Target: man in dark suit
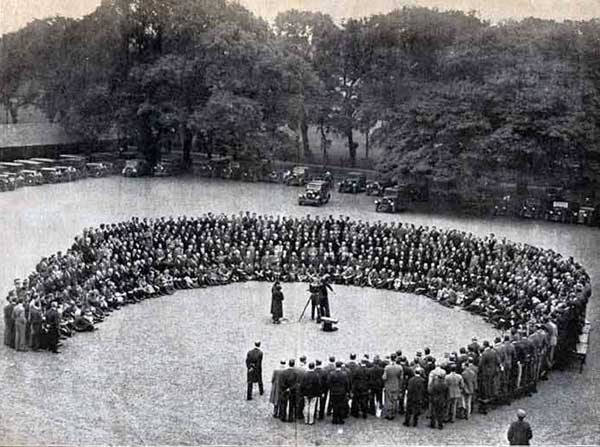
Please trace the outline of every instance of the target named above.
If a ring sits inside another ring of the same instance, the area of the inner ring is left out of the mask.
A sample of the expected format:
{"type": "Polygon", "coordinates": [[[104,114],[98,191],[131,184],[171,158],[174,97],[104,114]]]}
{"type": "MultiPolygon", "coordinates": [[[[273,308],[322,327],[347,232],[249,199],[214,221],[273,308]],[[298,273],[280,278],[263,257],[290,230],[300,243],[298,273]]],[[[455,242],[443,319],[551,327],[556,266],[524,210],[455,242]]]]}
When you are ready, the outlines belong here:
{"type": "Polygon", "coordinates": [[[325,380],[326,386],[325,390],[326,398],[328,395],[328,402],[326,407],[328,416],[332,414],[332,404],[328,384],[328,378],[331,373],[335,370],[336,366],[336,358],[333,356],[329,356],[329,363],[323,368],[326,374],[325,380]]]}
{"type": "Polygon", "coordinates": [[[14,307],[15,307],[14,300],[12,296],[7,297],[7,303],[4,308],[4,321],[5,325],[4,334],[4,344],[9,347],[15,349],[15,324],[14,320],[12,316],[14,307]]]}
{"type": "Polygon", "coordinates": [[[60,325],[60,317],[58,311],[58,307],[56,301],[53,301],[50,308],[47,311],[45,316],[46,322],[48,326],[48,346],[52,353],[59,353],[58,348],[59,335],[60,325]]]}
{"type": "Polygon", "coordinates": [[[247,353],[246,361],[247,373],[247,400],[252,400],[253,383],[258,383],[259,391],[260,395],[264,395],[264,391],[262,377],[262,364],[263,354],[260,348],[261,343],[257,341],[254,348],[247,353]]]}
{"type": "Polygon", "coordinates": [[[336,369],[328,375],[328,387],[330,391],[330,398],[332,402],[333,415],[332,422],[334,424],[344,424],[344,414],[347,403],[347,397],[350,390],[350,386],[347,374],[342,371],[342,362],[338,361],[336,364],[336,369]]]}
{"type": "Polygon", "coordinates": [[[317,419],[321,420],[325,417],[325,412],[327,396],[328,389],[327,388],[327,383],[328,371],[322,367],[322,362],[318,358],[315,362],[316,366],[315,371],[319,377],[321,393],[319,399],[319,404],[317,410],[317,419]]]}
{"type": "Polygon", "coordinates": [[[397,414],[400,389],[402,385],[403,375],[403,369],[401,365],[397,363],[397,359],[396,354],[391,354],[391,363],[385,367],[383,377],[385,393],[385,404],[384,408],[385,418],[389,420],[393,420],[397,414]]]}
{"type": "Polygon", "coordinates": [[[295,366],[295,359],[290,359],[288,363],[288,367],[286,370],[282,371],[279,377],[280,389],[279,417],[284,422],[295,422],[296,418],[296,412],[297,402],[296,404],[297,386],[298,378],[295,366]]]}
{"type": "Polygon", "coordinates": [[[29,307],[30,309],[29,313],[30,319],[30,346],[33,351],[36,351],[40,349],[41,340],[41,336],[43,317],[37,302],[32,302],[29,307]]]}
{"type": "Polygon", "coordinates": [[[441,376],[435,376],[431,385],[430,390],[431,420],[430,424],[431,428],[436,428],[443,429],[443,419],[444,421],[448,397],[448,388],[445,382],[445,378],[441,376]]]}
{"type": "Polygon", "coordinates": [[[376,357],[373,362],[367,370],[369,378],[369,413],[376,416],[377,408],[382,408],[383,398],[383,390],[384,384],[383,380],[384,362],[377,357],[376,357]]]}
{"type": "Polygon", "coordinates": [[[484,350],[479,359],[479,375],[481,378],[481,387],[482,385],[481,394],[482,404],[481,411],[485,413],[486,411],[487,405],[485,405],[495,397],[495,392],[494,381],[496,376],[500,370],[500,360],[495,349],[492,348],[487,340],[483,343],[484,350]]]}
{"type": "Polygon", "coordinates": [[[424,405],[426,390],[426,383],[424,378],[422,377],[423,373],[422,369],[418,368],[415,373],[415,375],[408,380],[406,389],[407,393],[406,408],[406,415],[403,425],[410,426],[412,421],[412,426],[416,427],[418,424],[418,418],[424,405]]]}
{"type": "Polygon", "coordinates": [[[368,410],[369,386],[369,379],[367,367],[368,360],[364,359],[362,364],[353,369],[351,377],[352,389],[352,395],[351,416],[359,418],[359,412],[362,413],[362,417],[366,419],[368,410]]]}

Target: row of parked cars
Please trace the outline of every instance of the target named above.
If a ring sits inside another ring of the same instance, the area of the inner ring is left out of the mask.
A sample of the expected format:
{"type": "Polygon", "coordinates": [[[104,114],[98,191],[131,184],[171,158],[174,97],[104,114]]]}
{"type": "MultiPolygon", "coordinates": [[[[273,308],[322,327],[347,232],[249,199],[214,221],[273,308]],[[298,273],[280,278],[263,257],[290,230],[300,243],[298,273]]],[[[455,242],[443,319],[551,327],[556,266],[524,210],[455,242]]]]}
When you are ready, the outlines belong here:
{"type": "Polygon", "coordinates": [[[561,197],[547,197],[543,198],[535,197],[529,197],[521,198],[508,195],[503,197],[494,207],[492,212],[494,216],[509,216],[518,217],[526,219],[543,219],[554,222],[596,226],[600,224],[600,211],[591,198],[584,198],[582,203],[567,200],[561,197]]]}
{"type": "Polygon", "coordinates": [[[44,184],[73,181],[86,177],[102,177],[114,172],[115,168],[113,163],[101,161],[91,161],[82,155],[62,154],[57,159],[43,158],[20,159],[9,162],[0,162],[0,191],[11,191],[24,186],[36,186],[44,184]]]}

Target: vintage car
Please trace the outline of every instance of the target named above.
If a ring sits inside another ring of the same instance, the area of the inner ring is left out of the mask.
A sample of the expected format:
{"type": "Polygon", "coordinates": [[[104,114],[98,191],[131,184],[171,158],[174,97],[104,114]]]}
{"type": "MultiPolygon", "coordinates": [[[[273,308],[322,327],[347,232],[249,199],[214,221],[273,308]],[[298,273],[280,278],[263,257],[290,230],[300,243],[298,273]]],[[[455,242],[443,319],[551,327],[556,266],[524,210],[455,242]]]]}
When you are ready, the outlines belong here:
{"type": "Polygon", "coordinates": [[[135,159],[131,160],[127,160],[125,166],[122,171],[122,175],[126,177],[137,177],[149,175],[151,171],[150,167],[147,161],[142,159],[135,159]]]}
{"type": "Polygon", "coordinates": [[[53,167],[57,164],[57,160],[56,159],[46,158],[32,158],[31,161],[34,161],[39,163],[45,167],[53,167]]]}
{"type": "Polygon", "coordinates": [[[78,177],[78,173],[76,168],[71,166],[63,165],[56,165],[55,168],[59,175],[59,180],[62,182],[68,182],[76,180],[78,177]]]}
{"type": "Polygon", "coordinates": [[[84,179],[87,175],[87,171],[86,166],[87,160],[84,156],[70,155],[60,155],[59,157],[58,164],[61,166],[68,166],[73,168],[72,173],[72,180],[84,179]]]}
{"type": "Polygon", "coordinates": [[[0,191],[4,192],[5,191],[14,191],[16,188],[16,181],[15,176],[14,174],[4,173],[0,173],[0,191]]]}
{"type": "Polygon", "coordinates": [[[592,226],[597,226],[600,221],[599,208],[593,204],[590,199],[586,199],[582,205],[579,209],[577,216],[577,223],[592,226]]]}
{"type": "Polygon", "coordinates": [[[321,181],[327,183],[328,188],[331,190],[334,188],[334,178],[330,171],[326,171],[320,174],[314,174],[311,181],[321,181]]]}
{"type": "Polygon", "coordinates": [[[394,213],[407,210],[410,202],[410,193],[405,186],[397,186],[395,187],[389,187],[385,189],[382,198],[374,201],[375,205],[375,211],[377,212],[394,213]]]}
{"type": "Polygon", "coordinates": [[[326,181],[312,181],[307,184],[304,192],[298,194],[298,201],[299,205],[314,205],[319,206],[329,202],[331,197],[330,190],[330,183],[326,181]]]}
{"type": "Polygon", "coordinates": [[[547,206],[541,199],[532,197],[526,198],[520,209],[518,214],[520,218],[533,219],[538,219],[544,217],[547,206]]]}
{"type": "Polygon", "coordinates": [[[545,219],[551,221],[555,222],[568,223],[576,223],[579,210],[579,205],[580,204],[563,200],[555,200],[551,202],[551,203],[545,214],[545,219]]]}
{"type": "Polygon", "coordinates": [[[289,186],[303,186],[311,180],[311,173],[309,168],[304,166],[296,166],[290,171],[284,173],[283,178],[285,184],[289,186]]]}
{"type": "Polygon", "coordinates": [[[513,196],[509,195],[505,195],[498,201],[494,205],[492,209],[492,216],[513,216],[517,214],[519,208],[519,204],[517,200],[513,196]]]}
{"type": "Polygon", "coordinates": [[[107,176],[109,172],[108,166],[103,163],[97,162],[93,162],[91,163],[86,163],[86,167],[88,174],[88,176],[98,178],[107,176]]]}
{"type": "Polygon", "coordinates": [[[61,181],[61,175],[59,171],[56,167],[45,167],[41,168],[40,173],[41,173],[45,183],[57,183],[61,181]]]}
{"type": "Polygon", "coordinates": [[[391,179],[379,178],[381,179],[376,179],[367,181],[366,186],[366,194],[369,196],[377,196],[382,197],[383,193],[386,188],[395,186],[396,182],[391,179]]]}
{"type": "Polygon", "coordinates": [[[211,169],[210,173],[213,178],[217,178],[230,179],[234,176],[234,172],[232,168],[232,162],[231,157],[223,157],[212,158],[208,162],[211,169]]]}
{"type": "Polygon", "coordinates": [[[366,191],[366,175],[361,173],[355,172],[349,172],[344,178],[339,185],[338,192],[343,193],[360,193],[366,191]]]}
{"type": "Polygon", "coordinates": [[[19,174],[23,177],[23,182],[25,186],[38,186],[44,184],[44,180],[42,175],[39,171],[35,170],[27,169],[23,169],[25,170],[21,170],[19,174]]]}

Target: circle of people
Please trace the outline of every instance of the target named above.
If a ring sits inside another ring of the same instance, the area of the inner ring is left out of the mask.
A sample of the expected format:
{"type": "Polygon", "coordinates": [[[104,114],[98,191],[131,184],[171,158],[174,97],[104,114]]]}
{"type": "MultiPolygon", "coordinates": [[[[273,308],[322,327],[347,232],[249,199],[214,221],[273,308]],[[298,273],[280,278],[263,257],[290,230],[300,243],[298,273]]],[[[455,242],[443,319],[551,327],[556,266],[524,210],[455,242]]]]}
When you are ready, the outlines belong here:
{"type": "Polygon", "coordinates": [[[16,280],[14,289],[9,292],[4,310],[5,327],[4,344],[20,351],[46,349],[57,353],[61,340],[77,332],[90,331],[113,311],[132,303],[184,289],[222,285],[240,281],[323,282],[422,294],[446,306],[457,306],[482,316],[506,334],[503,338],[479,344],[477,340],[436,362],[428,349],[410,360],[399,351],[384,358],[375,357],[341,363],[333,359],[322,369],[319,361],[306,365],[306,371],[331,370],[326,376],[305,374],[313,379],[308,386],[294,361],[290,360],[278,380],[275,415],[286,421],[305,415],[322,417],[326,399],[335,423],[342,423],[348,413],[366,415],[382,405],[384,417],[390,419],[405,408],[414,418],[405,422],[416,424],[419,413],[427,406],[434,427],[459,415],[469,417],[475,398],[484,413],[493,402],[508,401],[519,394],[532,392],[553,366],[564,367],[577,343],[591,289],[589,275],[571,258],[564,258],[554,251],[490,236],[481,238],[464,231],[403,223],[368,222],[347,217],[285,217],[243,212],[231,216],[208,213],[198,217],[136,218],[85,229],[68,250],[42,259],[27,279],[16,280]],[[317,403],[309,400],[310,411],[303,412],[304,396],[321,398],[317,412],[312,409],[317,403]]]}

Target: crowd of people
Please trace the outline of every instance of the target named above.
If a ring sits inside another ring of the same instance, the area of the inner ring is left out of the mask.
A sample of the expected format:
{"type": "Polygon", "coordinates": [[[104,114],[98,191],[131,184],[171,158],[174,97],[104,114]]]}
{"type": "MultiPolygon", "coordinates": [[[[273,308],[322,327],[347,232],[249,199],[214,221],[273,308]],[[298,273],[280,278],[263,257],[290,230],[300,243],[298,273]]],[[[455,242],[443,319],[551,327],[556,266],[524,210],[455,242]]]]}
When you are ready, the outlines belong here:
{"type": "MultiPolygon", "coordinates": [[[[123,306],[183,289],[213,286],[241,281],[291,281],[312,282],[325,277],[326,282],[423,294],[447,306],[459,306],[481,315],[498,328],[532,335],[534,325],[555,327],[545,348],[558,363],[567,361],[576,344],[591,291],[589,276],[578,263],[551,250],[508,241],[491,235],[481,238],[463,231],[402,223],[367,222],[342,216],[292,218],[243,212],[233,216],[208,214],[197,217],[133,218],[125,222],[106,224],[84,230],[69,249],[41,260],[26,279],[16,280],[5,307],[5,344],[18,350],[57,349],[60,339],[82,331],[91,331],[113,311],[123,306]]],[[[540,354],[529,354],[539,360],[540,354]]]]}
{"type": "MultiPolygon", "coordinates": [[[[420,415],[426,415],[432,428],[442,429],[445,423],[452,423],[459,419],[469,419],[475,410],[485,415],[491,407],[511,403],[517,398],[537,392],[538,381],[546,380],[554,362],[553,339],[556,335],[556,326],[547,319],[529,334],[513,329],[504,338],[498,337],[491,343],[486,340],[481,343],[474,336],[471,343],[455,352],[447,353],[440,360],[433,357],[428,347],[409,358],[400,349],[386,356],[365,354],[359,359],[356,354],[350,354],[348,360],[343,361],[332,356],[324,366],[320,359],[308,360],[305,355],[297,359],[281,360],[280,366],[272,373],[270,399],[274,409],[273,416],[285,422],[292,422],[299,419],[310,425],[331,415],[333,424],[343,424],[348,416],[367,418],[371,416],[393,420],[399,415],[404,415],[404,426],[417,426],[420,415]]],[[[248,376],[248,399],[251,399],[251,382],[257,382],[263,391],[261,372],[262,353],[257,356],[258,343],[247,359],[247,365],[255,374],[248,376]]]]}

